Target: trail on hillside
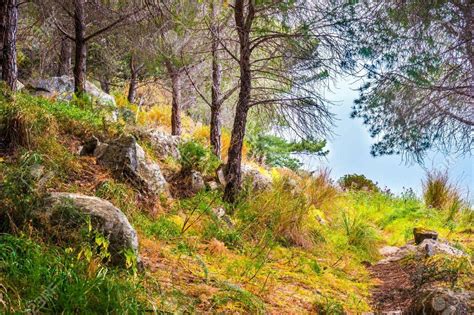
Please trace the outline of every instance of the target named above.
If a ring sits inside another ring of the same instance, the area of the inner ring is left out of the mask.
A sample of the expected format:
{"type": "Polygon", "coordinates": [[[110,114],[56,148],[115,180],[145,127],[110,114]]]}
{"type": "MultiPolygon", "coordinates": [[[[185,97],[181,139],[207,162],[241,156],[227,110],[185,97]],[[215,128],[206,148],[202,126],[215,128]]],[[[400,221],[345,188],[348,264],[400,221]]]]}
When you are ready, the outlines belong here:
{"type": "Polygon", "coordinates": [[[411,279],[409,272],[396,261],[391,262],[380,262],[368,268],[371,275],[377,283],[371,292],[371,304],[375,312],[390,312],[405,311],[409,305],[413,302],[415,287],[411,279]]]}

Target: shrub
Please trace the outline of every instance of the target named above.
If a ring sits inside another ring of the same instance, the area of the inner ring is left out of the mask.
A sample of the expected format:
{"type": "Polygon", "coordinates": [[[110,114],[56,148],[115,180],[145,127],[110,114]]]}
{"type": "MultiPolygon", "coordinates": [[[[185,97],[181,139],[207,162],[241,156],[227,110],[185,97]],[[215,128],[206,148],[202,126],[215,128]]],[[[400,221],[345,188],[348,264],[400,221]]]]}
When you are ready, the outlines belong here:
{"type": "Polygon", "coordinates": [[[423,198],[426,206],[429,207],[442,210],[449,210],[456,211],[461,208],[463,203],[459,193],[456,187],[449,182],[449,177],[447,172],[437,171],[427,172],[426,179],[422,182],[423,192],[423,198]]]}
{"type": "Polygon", "coordinates": [[[199,143],[192,141],[187,141],[179,146],[180,156],[180,161],[182,172],[187,173],[193,170],[199,171],[204,174],[209,173],[214,173],[219,165],[220,165],[220,161],[218,159],[210,150],[199,143]]]}
{"type": "Polygon", "coordinates": [[[338,182],[341,187],[342,188],[346,190],[352,190],[361,191],[359,190],[374,192],[379,192],[380,190],[377,185],[377,184],[363,175],[355,174],[348,174],[339,179],[338,182]]]}

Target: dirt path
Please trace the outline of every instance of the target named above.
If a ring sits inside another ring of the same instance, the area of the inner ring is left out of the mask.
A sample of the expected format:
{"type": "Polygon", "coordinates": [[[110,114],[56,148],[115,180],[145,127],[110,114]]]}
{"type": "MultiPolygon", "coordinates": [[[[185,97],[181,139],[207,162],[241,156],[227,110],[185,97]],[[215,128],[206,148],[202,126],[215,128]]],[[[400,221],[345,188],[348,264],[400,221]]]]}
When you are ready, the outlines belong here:
{"type": "Polygon", "coordinates": [[[411,304],[414,292],[414,285],[407,270],[403,268],[397,261],[393,262],[379,263],[368,268],[372,276],[378,283],[372,290],[372,306],[377,313],[402,311],[403,312],[407,310],[407,306],[411,304]]]}

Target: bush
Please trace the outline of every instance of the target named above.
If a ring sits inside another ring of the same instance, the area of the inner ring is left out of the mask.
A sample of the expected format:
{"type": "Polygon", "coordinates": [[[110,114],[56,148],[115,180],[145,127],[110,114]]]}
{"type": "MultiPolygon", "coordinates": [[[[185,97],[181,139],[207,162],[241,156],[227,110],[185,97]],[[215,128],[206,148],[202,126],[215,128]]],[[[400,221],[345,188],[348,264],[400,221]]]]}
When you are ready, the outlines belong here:
{"type": "Polygon", "coordinates": [[[448,172],[435,171],[427,172],[427,178],[422,182],[423,192],[423,198],[426,206],[429,207],[441,210],[447,210],[453,207],[455,208],[454,211],[460,210],[463,203],[459,193],[454,185],[450,184],[449,179],[448,172]]]}
{"type": "Polygon", "coordinates": [[[378,192],[380,191],[376,183],[362,175],[356,174],[348,174],[339,179],[338,182],[341,188],[348,190],[378,192]]]}
{"type": "Polygon", "coordinates": [[[180,156],[180,161],[182,172],[187,173],[193,170],[198,171],[204,174],[209,173],[214,173],[217,169],[220,164],[219,160],[209,149],[198,143],[193,141],[187,141],[179,146],[180,156]]]}

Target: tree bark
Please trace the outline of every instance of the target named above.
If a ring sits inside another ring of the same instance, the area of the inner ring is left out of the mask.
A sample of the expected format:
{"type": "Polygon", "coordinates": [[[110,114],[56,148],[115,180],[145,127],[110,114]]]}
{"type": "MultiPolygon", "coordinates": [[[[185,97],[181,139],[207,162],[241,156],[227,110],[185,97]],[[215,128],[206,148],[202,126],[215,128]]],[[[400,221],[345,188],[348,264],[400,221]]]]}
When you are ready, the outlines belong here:
{"type": "Polygon", "coordinates": [[[59,58],[58,73],[57,71],[58,76],[62,76],[71,74],[70,73],[71,65],[72,53],[72,49],[70,40],[66,36],[62,36],[61,41],[61,49],[59,58]]]}
{"type": "Polygon", "coordinates": [[[129,65],[130,69],[130,75],[131,75],[130,79],[128,95],[128,102],[132,104],[135,102],[136,94],[138,79],[138,71],[134,63],[134,56],[132,55],[130,59],[129,65]]]}
{"type": "Polygon", "coordinates": [[[75,92],[78,96],[85,92],[86,78],[86,68],[87,52],[86,39],[85,8],[84,9],[85,4],[84,0],[74,0],[74,5],[75,9],[74,13],[75,27],[75,55],[74,76],[75,92]]]}
{"type": "Polygon", "coordinates": [[[254,15],[253,0],[248,1],[248,7],[246,17],[244,13],[244,4],[245,0],[236,0],[234,10],[235,20],[239,37],[240,53],[239,61],[240,73],[240,88],[239,95],[233,127],[230,146],[228,153],[228,159],[226,169],[226,183],[223,199],[228,202],[235,202],[236,196],[240,189],[241,181],[241,173],[242,151],[243,143],[245,135],[248,111],[250,107],[250,99],[252,86],[251,83],[251,66],[250,59],[251,55],[250,42],[250,33],[254,15]]]}
{"type": "Polygon", "coordinates": [[[211,29],[212,45],[212,80],[211,103],[210,142],[213,153],[218,157],[221,158],[221,110],[222,100],[221,91],[222,71],[222,67],[220,63],[220,56],[219,51],[220,47],[219,38],[219,28],[217,20],[217,4],[212,0],[211,5],[212,22],[210,29],[211,29]]]}
{"type": "Polygon", "coordinates": [[[7,12],[7,8],[8,0],[0,0],[0,66],[3,66],[3,56],[4,42],[5,32],[7,28],[6,26],[7,12]]]}
{"type": "Polygon", "coordinates": [[[16,91],[17,87],[17,80],[18,72],[17,63],[16,42],[17,38],[18,18],[18,0],[7,0],[7,6],[5,20],[5,25],[3,53],[2,68],[2,79],[6,82],[8,86],[12,91],[16,91]]]}
{"type": "Polygon", "coordinates": [[[172,87],[172,115],[171,119],[172,135],[181,135],[182,130],[181,123],[181,71],[174,66],[170,61],[166,61],[167,70],[171,79],[172,87]]]}

